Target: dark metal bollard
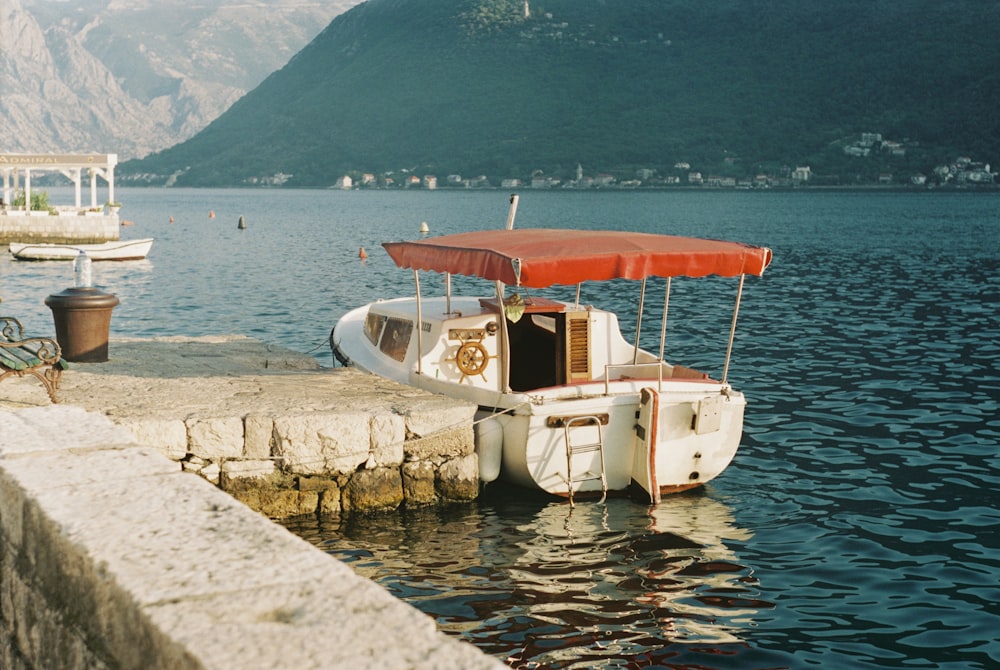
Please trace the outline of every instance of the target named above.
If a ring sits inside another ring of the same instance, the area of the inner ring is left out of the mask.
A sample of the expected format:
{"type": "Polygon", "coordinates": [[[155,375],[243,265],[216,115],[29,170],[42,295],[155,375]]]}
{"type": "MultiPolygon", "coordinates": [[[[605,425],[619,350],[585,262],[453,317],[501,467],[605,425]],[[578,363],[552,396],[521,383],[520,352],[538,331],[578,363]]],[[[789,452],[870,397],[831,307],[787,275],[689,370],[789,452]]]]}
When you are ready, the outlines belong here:
{"type": "Polygon", "coordinates": [[[108,343],[112,310],[120,303],[116,295],[105,293],[93,287],[72,287],[47,297],[44,302],[52,310],[56,331],[56,338],[62,350],[62,357],[69,362],[103,362],[108,360],[108,343]]]}

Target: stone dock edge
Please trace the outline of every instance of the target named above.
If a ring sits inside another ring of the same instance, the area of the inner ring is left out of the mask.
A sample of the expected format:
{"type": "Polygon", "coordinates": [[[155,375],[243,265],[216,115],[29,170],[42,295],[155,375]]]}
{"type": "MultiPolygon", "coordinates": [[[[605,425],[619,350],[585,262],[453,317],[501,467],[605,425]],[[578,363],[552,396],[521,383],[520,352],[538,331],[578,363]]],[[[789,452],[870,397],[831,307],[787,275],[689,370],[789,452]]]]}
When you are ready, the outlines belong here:
{"type": "Polygon", "coordinates": [[[0,613],[3,623],[0,667],[16,670],[31,668],[505,668],[469,644],[444,636],[429,617],[398,600],[376,584],[354,574],[350,568],[243,505],[203,479],[184,472],[158,451],[135,444],[132,435],[100,414],[76,406],[60,405],[4,412],[0,424],[0,613]]]}

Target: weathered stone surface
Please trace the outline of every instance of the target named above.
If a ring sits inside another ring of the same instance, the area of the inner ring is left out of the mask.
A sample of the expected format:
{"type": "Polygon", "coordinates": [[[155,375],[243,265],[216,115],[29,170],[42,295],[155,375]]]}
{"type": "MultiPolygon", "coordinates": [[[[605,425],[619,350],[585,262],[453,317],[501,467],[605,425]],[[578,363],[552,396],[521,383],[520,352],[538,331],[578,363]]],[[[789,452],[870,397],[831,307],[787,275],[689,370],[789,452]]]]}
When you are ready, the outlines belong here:
{"type": "Polygon", "coordinates": [[[320,507],[320,491],[300,491],[293,489],[284,489],[267,486],[256,487],[242,487],[235,490],[226,490],[229,494],[252,509],[272,519],[283,519],[296,516],[315,513],[320,507]]]}
{"type": "Polygon", "coordinates": [[[274,427],[272,416],[250,413],[244,419],[244,446],[243,457],[247,459],[266,459],[271,456],[274,427]]]}
{"type": "Polygon", "coordinates": [[[220,465],[214,462],[209,462],[197,472],[199,475],[208,481],[214,484],[219,484],[220,481],[221,469],[220,465]]]}
{"type": "Polygon", "coordinates": [[[342,511],[341,490],[339,487],[323,490],[320,494],[320,503],[318,511],[321,514],[338,514],[342,511]]]}
{"type": "Polygon", "coordinates": [[[403,462],[404,455],[405,425],[404,418],[397,414],[383,412],[371,417],[371,449],[374,465],[379,467],[396,466],[403,462]]]}
{"type": "Polygon", "coordinates": [[[436,470],[432,463],[425,461],[415,461],[404,464],[402,468],[403,496],[407,505],[422,505],[437,502],[437,495],[435,487],[436,470]]]}
{"type": "Polygon", "coordinates": [[[371,470],[361,470],[355,473],[344,489],[341,498],[341,503],[343,511],[356,511],[360,512],[397,509],[403,502],[402,476],[398,468],[379,468],[371,470]]]}
{"type": "Polygon", "coordinates": [[[139,418],[129,417],[120,419],[118,423],[129,431],[137,442],[157,449],[168,458],[179,461],[188,453],[188,441],[187,428],[183,420],[177,419],[139,418]]]}
{"type": "Polygon", "coordinates": [[[271,523],[200,479],[177,471],[177,464],[153,450],[119,444],[105,416],[84,416],[81,409],[59,405],[28,410],[36,426],[0,411],[0,657],[4,668],[171,668],[184,669],[263,668],[311,670],[330,668],[503,668],[498,661],[437,631],[432,619],[398,601],[376,585],[355,575],[348,567],[271,523]],[[109,437],[107,449],[95,443],[95,436],[109,437]]]}
{"type": "Polygon", "coordinates": [[[222,463],[220,471],[220,484],[224,490],[228,490],[237,482],[241,482],[247,485],[258,486],[270,484],[275,471],[274,461],[269,460],[229,460],[222,463]]]}
{"type": "Polygon", "coordinates": [[[296,478],[296,488],[303,491],[324,491],[332,489],[338,489],[339,485],[337,480],[333,478],[318,476],[306,477],[308,476],[300,476],[296,478]]]}
{"type": "MultiPolygon", "coordinates": [[[[409,387],[350,368],[319,369],[314,358],[241,336],[112,340],[110,361],[73,365],[62,378],[61,402],[102,412],[126,428],[180,463],[185,472],[196,472],[213,483],[241,477],[238,462],[274,460],[275,468],[287,476],[339,478],[335,491],[325,485],[312,489],[306,480],[304,490],[319,491],[322,508],[340,509],[341,489],[355,472],[425,461],[435,467],[448,460],[474,454],[472,423],[475,406],[409,387]]],[[[0,407],[49,406],[49,399],[37,383],[17,384],[18,380],[7,380],[0,407]]],[[[429,491],[425,466],[408,476],[406,498],[412,505],[442,498],[437,491],[429,491]]],[[[259,484],[280,488],[297,488],[291,483],[259,484]]]]}
{"type": "Polygon", "coordinates": [[[476,409],[473,405],[458,404],[442,396],[441,397],[417,403],[403,409],[406,421],[406,430],[410,435],[418,437],[426,437],[441,431],[446,431],[453,428],[471,425],[476,409]]]}
{"type": "Polygon", "coordinates": [[[370,422],[367,414],[358,412],[338,412],[334,413],[315,413],[293,416],[282,416],[274,419],[274,428],[276,440],[275,453],[283,459],[283,468],[301,474],[340,474],[352,472],[368,460],[370,453],[370,422]]]}
{"type": "Polygon", "coordinates": [[[436,432],[423,437],[410,439],[404,446],[407,460],[420,459],[455,458],[469,455],[474,453],[474,432],[470,420],[466,425],[436,432]]]}
{"type": "Polygon", "coordinates": [[[188,440],[188,449],[191,453],[208,459],[231,458],[238,458],[243,455],[244,447],[244,426],[242,418],[237,416],[224,416],[226,417],[192,418],[186,420],[188,440]]]}
{"type": "Polygon", "coordinates": [[[479,487],[478,470],[478,460],[475,454],[450,460],[439,467],[436,484],[438,493],[442,499],[453,501],[470,501],[476,499],[479,487]]]}

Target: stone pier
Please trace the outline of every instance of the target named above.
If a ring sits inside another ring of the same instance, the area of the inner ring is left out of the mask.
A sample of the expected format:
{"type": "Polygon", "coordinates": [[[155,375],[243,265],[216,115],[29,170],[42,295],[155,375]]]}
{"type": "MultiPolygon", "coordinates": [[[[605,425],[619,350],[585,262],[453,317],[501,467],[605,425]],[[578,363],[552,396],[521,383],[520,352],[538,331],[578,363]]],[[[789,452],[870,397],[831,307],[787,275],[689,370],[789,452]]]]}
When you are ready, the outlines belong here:
{"type": "MultiPolygon", "coordinates": [[[[140,445],[155,449],[187,471],[195,472],[272,519],[303,514],[384,510],[410,505],[473,500],[478,496],[478,468],[473,441],[474,406],[391,382],[348,368],[322,369],[313,357],[244,337],[221,337],[112,340],[109,344],[109,361],[102,363],[71,363],[59,392],[60,402],[99,412],[129,431],[140,445]]],[[[37,379],[5,380],[0,387],[0,409],[48,404],[48,399],[37,379]]]]}
{"type": "Polygon", "coordinates": [[[369,668],[420,670],[460,668],[474,670],[506,667],[497,660],[437,630],[433,619],[400,601],[338,561],[233,499],[200,477],[186,473],[159,451],[136,443],[131,434],[101,414],[70,405],[51,405],[0,412],[0,665],[4,670],[110,668],[193,670],[325,670],[369,668]]]}
{"type": "Polygon", "coordinates": [[[30,212],[22,210],[0,210],[0,245],[11,242],[68,244],[102,243],[119,240],[120,222],[118,214],[114,212],[78,210],[74,208],[58,208],[54,214],[47,211],[30,212]]]}
{"type": "Polygon", "coordinates": [[[72,363],[63,376],[59,405],[51,404],[40,382],[29,377],[0,382],[0,669],[135,668],[281,670],[504,668],[503,663],[437,630],[433,620],[267,518],[317,512],[369,510],[474,498],[478,490],[472,432],[473,407],[347,369],[322,369],[308,356],[240,337],[111,340],[108,363],[72,363]]]}

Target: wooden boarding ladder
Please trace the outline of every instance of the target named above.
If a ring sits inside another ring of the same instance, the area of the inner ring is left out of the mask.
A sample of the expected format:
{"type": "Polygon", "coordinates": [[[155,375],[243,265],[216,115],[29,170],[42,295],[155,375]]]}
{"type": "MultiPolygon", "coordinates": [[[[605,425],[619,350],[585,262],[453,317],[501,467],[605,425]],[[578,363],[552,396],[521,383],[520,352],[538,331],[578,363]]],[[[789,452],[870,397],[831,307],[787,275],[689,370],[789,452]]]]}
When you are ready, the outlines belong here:
{"type": "Polygon", "coordinates": [[[574,484],[599,479],[602,486],[602,494],[599,502],[604,502],[608,491],[603,443],[603,431],[601,418],[594,416],[578,416],[565,419],[563,424],[567,459],[567,473],[566,477],[570,507],[574,506],[574,484]],[[575,477],[573,473],[573,459],[575,455],[593,452],[598,452],[600,463],[600,473],[596,472],[591,469],[575,477]],[[574,444],[572,440],[573,427],[579,428],[595,424],[597,428],[597,441],[578,444],[574,444]]]}

